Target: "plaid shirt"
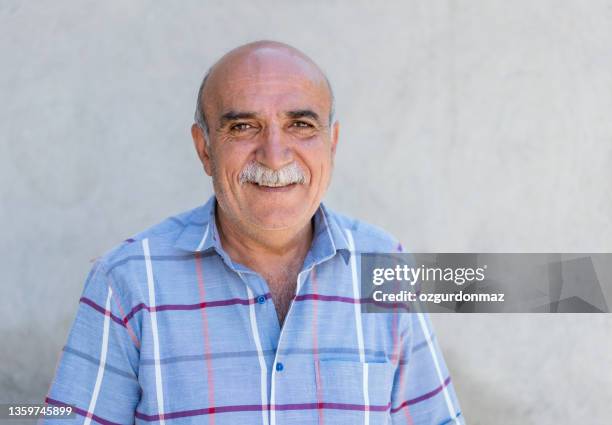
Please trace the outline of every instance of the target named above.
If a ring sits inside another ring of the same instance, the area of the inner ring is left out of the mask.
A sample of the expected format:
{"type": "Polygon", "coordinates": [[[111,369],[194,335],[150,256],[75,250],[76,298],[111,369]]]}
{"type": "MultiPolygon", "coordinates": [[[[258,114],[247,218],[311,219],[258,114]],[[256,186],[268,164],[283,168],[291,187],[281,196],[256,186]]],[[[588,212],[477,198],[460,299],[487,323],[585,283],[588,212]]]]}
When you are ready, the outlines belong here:
{"type": "Polygon", "coordinates": [[[98,423],[103,424],[266,424],[275,425],[304,424],[465,424],[454,389],[427,313],[360,313],[359,252],[396,252],[402,248],[397,241],[378,228],[336,213],[321,204],[314,217],[314,239],[297,279],[296,295],[281,329],[267,284],[260,275],[231,259],[221,246],[215,222],[216,197],[212,196],[206,204],[168,219],[127,240],[97,260],[85,282],[78,310],[56,368],[55,376],[45,401],[49,405],[74,405],[75,419],[43,419],[42,424],[98,423]]]}

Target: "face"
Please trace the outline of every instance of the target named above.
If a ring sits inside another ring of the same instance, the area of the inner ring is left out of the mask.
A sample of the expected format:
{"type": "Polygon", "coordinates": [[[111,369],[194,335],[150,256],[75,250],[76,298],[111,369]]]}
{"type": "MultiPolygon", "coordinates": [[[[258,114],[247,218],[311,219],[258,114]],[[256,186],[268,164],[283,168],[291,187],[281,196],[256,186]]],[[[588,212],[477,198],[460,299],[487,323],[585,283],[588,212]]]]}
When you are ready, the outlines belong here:
{"type": "Polygon", "coordinates": [[[260,230],[286,229],[305,225],[315,212],[330,182],[338,134],[338,124],[329,124],[330,95],[325,82],[320,73],[307,64],[274,55],[228,66],[229,71],[217,76],[208,88],[205,112],[209,130],[209,146],[205,142],[205,136],[200,128],[194,125],[192,132],[197,149],[207,174],[212,176],[214,189],[222,212],[239,224],[260,230]],[[268,180],[261,185],[241,179],[241,175],[249,166],[266,170],[270,173],[292,167],[303,177],[303,183],[279,184],[268,180]]]}

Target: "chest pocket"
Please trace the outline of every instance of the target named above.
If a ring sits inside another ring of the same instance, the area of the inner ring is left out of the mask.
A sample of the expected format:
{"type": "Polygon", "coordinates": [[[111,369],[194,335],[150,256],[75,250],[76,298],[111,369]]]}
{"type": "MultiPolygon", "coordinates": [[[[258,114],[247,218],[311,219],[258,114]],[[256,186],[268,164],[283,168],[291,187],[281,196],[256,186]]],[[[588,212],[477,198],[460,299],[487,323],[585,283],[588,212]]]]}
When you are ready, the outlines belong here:
{"type": "Polygon", "coordinates": [[[369,414],[369,425],[390,424],[390,402],[395,368],[390,362],[372,363],[364,363],[356,361],[332,360],[320,360],[318,364],[319,374],[317,381],[317,393],[318,401],[323,403],[323,408],[319,417],[325,423],[337,425],[349,424],[354,425],[366,423],[365,416],[369,414]]]}

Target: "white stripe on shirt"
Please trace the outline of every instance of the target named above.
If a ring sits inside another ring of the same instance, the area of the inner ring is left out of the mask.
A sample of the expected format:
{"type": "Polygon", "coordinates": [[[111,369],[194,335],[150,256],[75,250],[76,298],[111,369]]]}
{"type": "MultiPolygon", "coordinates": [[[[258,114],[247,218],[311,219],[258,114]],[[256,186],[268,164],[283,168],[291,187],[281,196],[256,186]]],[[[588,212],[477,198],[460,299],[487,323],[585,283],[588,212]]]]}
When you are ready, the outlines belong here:
{"type": "Polygon", "coordinates": [[[199,251],[201,251],[206,239],[209,232],[209,230],[210,222],[209,222],[206,227],[204,234],[196,250],[199,251]]]}
{"type": "MultiPolygon", "coordinates": [[[[259,335],[255,309],[255,303],[249,303],[249,313],[252,332],[257,351],[260,368],[260,385],[262,409],[262,419],[264,425],[268,425],[268,411],[264,408],[268,403],[267,380],[267,368],[264,357],[259,335]]],[[[255,297],[252,291],[245,282],[245,287],[246,285],[248,299],[251,300],[255,297]]],[[[239,274],[242,279],[241,272],[239,274]]]]}
{"type": "Polygon", "coordinates": [[[363,395],[365,407],[364,414],[364,424],[369,425],[369,405],[368,382],[368,368],[366,363],[365,365],[365,352],[363,334],[363,328],[361,319],[360,294],[357,275],[356,252],[355,246],[352,234],[349,229],[345,229],[350,252],[350,258],[352,277],[353,294],[356,301],[354,304],[354,308],[358,346],[360,362],[364,364],[363,373],[363,395]]]}
{"type": "Polygon", "coordinates": [[[93,416],[104,373],[108,346],[111,307],[110,305],[112,293],[110,285],[108,288],[108,293],[105,305],[105,313],[103,325],[103,334],[102,343],[99,366],[92,396],[88,409],[88,413],[84,421],[84,425],[89,425],[91,421],[90,412],[93,416]]]}
{"type": "Polygon", "coordinates": [[[155,376],[157,401],[160,420],[160,425],[164,425],[165,422],[163,417],[164,411],[164,399],[162,382],[158,330],[156,312],[154,307],[156,307],[154,282],[149,247],[148,238],[144,238],[142,242],[146,268],[149,299],[150,312],[154,351],[155,376]]]}
{"type": "MultiPolygon", "coordinates": [[[[456,413],[448,392],[447,385],[445,385],[444,378],[442,374],[437,356],[435,352],[431,338],[431,334],[427,327],[425,320],[421,311],[417,311],[417,315],[421,329],[426,339],[434,364],[443,392],[447,407],[452,419],[456,419],[456,413]]],[[[419,307],[417,304],[417,310],[419,307]]]]}

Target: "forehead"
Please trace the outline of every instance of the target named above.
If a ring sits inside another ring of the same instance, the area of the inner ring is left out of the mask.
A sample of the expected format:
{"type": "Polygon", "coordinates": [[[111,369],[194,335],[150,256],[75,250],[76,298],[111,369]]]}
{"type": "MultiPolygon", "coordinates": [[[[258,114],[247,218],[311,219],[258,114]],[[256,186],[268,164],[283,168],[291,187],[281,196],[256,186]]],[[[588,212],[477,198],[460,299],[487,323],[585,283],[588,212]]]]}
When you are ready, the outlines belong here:
{"type": "Polygon", "coordinates": [[[205,108],[209,109],[209,113],[221,113],[230,109],[246,109],[256,112],[262,112],[290,108],[315,108],[322,111],[330,106],[330,94],[325,78],[319,69],[313,64],[297,56],[293,56],[272,51],[235,59],[231,58],[214,70],[214,77],[211,82],[210,89],[205,108]]]}
{"type": "Polygon", "coordinates": [[[218,91],[216,96],[212,97],[214,109],[221,111],[229,109],[249,109],[255,111],[260,111],[306,107],[324,109],[329,102],[326,90],[318,84],[308,79],[295,76],[269,75],[264,77],[242,77],[230,80],[226,80],[222,89],[218,91]]]}

